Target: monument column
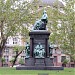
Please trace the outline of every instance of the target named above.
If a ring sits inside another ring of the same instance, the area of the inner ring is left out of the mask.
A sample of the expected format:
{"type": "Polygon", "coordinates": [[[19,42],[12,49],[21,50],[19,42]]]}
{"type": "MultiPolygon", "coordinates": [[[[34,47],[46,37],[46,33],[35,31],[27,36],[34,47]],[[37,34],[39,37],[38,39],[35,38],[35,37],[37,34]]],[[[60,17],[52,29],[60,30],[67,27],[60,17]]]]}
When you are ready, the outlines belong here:
{"type": "Polygon", "coordinates": [[[30,57],[33,57],[33,38],[30,38],[30,57]]]}
{"type": "Polygon", "coordinates": [[[49,47],[48,42],[48,38],[46,39],[47,41],[47,57],[49,57],[49,47]]]}
{"type": "Polygon", "coordinates": [[[48,38],[46,38],[45,41],[45,47],[46,53],[46,57],[49,57],[49,49],[48,42],[48,38]]]}

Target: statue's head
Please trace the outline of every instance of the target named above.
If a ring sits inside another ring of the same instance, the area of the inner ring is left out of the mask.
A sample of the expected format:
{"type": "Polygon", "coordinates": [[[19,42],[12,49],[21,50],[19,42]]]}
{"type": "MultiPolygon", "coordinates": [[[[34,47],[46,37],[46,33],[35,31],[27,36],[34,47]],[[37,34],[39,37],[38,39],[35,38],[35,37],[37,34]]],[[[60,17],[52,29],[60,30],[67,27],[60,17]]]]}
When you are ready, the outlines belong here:
{"type": "Polygon", "coordinates": [[[26,46],[29,46],[29,42],[26,42],[26,46]]]}
{"type": "Polygon", "coordinates": [[[48,17],[46,11],[44,9],[43,14],[41,20],[44,19],[46,20],[48,17]]]}
{"type": "Polygon", "coordinates": [[[38,44],[41,45],[40,41],[38,44]]]}
{"type": "Polygon", "coordinates": [[[27,41],[26,44],[29,44],[27,41]]]}
{"type": "Polygon", "coordinates": [[[45,11],[44,9],[43,14],[46,14],[46,10],[45,11]]]}

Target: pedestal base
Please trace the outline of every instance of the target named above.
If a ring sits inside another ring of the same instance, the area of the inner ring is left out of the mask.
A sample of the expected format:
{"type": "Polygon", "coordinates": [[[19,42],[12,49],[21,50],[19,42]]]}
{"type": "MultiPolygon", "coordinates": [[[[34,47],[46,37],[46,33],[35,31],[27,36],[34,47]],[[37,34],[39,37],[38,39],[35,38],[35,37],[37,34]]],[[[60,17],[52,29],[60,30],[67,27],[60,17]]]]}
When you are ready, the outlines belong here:
{"type": "Polygon", "coordinates": [[[53,58],[51,57],[49,58],[45,58],[45,65],[48,66],[54,66],[53,62],[53,58]]]}
{"type": "Polygon", "coordinates": [[[53,62],[53,58],[25,58],[25,66],[54,66],[53,62]]]}
{"type": "Polygon", "coordinates": [[[34,66],[35,65],[34,62],[34,58],[25,58],[25,66],[34,66]]]}
{"type": "Polygon", "coordinates": [[[35,58],[35,66],[45,66],[45,59],[43,58],[35,58]]]}
{"type": "Polygon", "coordinates": [[[57,67],[53,66],[19,66],[21,67],[16,67],[16,70],[64,70],[64,67],[55,66],[57,67]]]}

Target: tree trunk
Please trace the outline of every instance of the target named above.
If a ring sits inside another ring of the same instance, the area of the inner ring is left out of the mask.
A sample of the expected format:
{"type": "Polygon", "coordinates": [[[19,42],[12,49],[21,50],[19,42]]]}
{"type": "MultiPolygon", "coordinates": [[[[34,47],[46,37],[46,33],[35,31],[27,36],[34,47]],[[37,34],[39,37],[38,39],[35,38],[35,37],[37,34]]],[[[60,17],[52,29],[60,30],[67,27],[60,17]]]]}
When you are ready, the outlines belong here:
{"type": "MultiPolygon", "coordinates": [[[[0,63],[1,63],[2,55],[3,57],[3,52],[5,48],[5,45],[7,38],[5,39],[4,37],[1,41],[0,46],[0,63]]],[[[2,66],[3,65],[1,65],[1,66],[2,66]]]]}
{"type": "Polygon", "coordinates": [[[5,48],[5,41],[6,43],[5,39],[3,42],[3,46],[1,43],[0,48],[0,61],[1,65],[0,66],[2,66],[2,62],[1,61],[3,54],[3,52],[5,48]]]}
{"type": "Polygon", "coordinates": [[[0,67],[2,67],[2,63],[1,60],[2,58],[0,56],[0,67]]]}
{"type": "Polygon", "coordinates": [[[2,62],[2,68],[3,66],[3,60],[2,62]]]}
{"type": "Polygon", "coordinates": [[[75,66],[75,60],[74,62],[74,68],[75,66]]]}
{"type": "Polygon", "coordinates": [[[2,68],[2,60],[1,62],[2,58],[2,49],[0,47],[0,65],[2,68]]]}
{"type": "MultiPolygon", "coordinates": [[[[7,40],[7,38],[8,36],[5,37],[3,33],[3,30],[4,20],[2,20],[0,26],[0,28],[1,32],[0,30],[1,34],[0,39],[1,37],[0,41],[1,39],[0,46],[0,63],[2,64],[1,61],[3,54],[3,52],[5,48],[5,44],[7,40]]],[[[1,65],[1,66],[2,66],[2,65],[1,65]]]]}
{"type": "Polygon", "coordinates": [[[15,58],[12,64],[12,68],[14,66],[18,56],[15,56],[15,58]]]}
{"type": "Polygon", "coordinates": [[[12,64],[12,68],[14,66],[16,61],[18,57],[22,52],[23,51],[18,52],[20,53],[16,52],[16,55],[14,60],[12,64]]]}

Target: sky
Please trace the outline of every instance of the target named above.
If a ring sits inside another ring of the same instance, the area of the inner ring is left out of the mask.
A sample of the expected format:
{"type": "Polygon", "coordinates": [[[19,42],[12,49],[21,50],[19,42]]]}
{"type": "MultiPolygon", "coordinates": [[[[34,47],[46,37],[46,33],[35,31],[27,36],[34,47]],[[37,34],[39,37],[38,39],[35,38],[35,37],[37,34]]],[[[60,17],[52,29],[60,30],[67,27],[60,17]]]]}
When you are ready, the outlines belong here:
{"type": "MultiPolygon", "coordinates": [[[[65,4],[62,0],[58,0],[60,1],[64,4],[65,4]]],[[[32,1],[30,0],[26,0],[27,1],[32,1]]],[[[25,1],[25,0],[21,0],[21,1],[25,1]]],[[[6,1],[8,0],[4,0],[6,1]]],[[[47,1],[48,0],[46,0],[46,1],[47,1]]]]}

